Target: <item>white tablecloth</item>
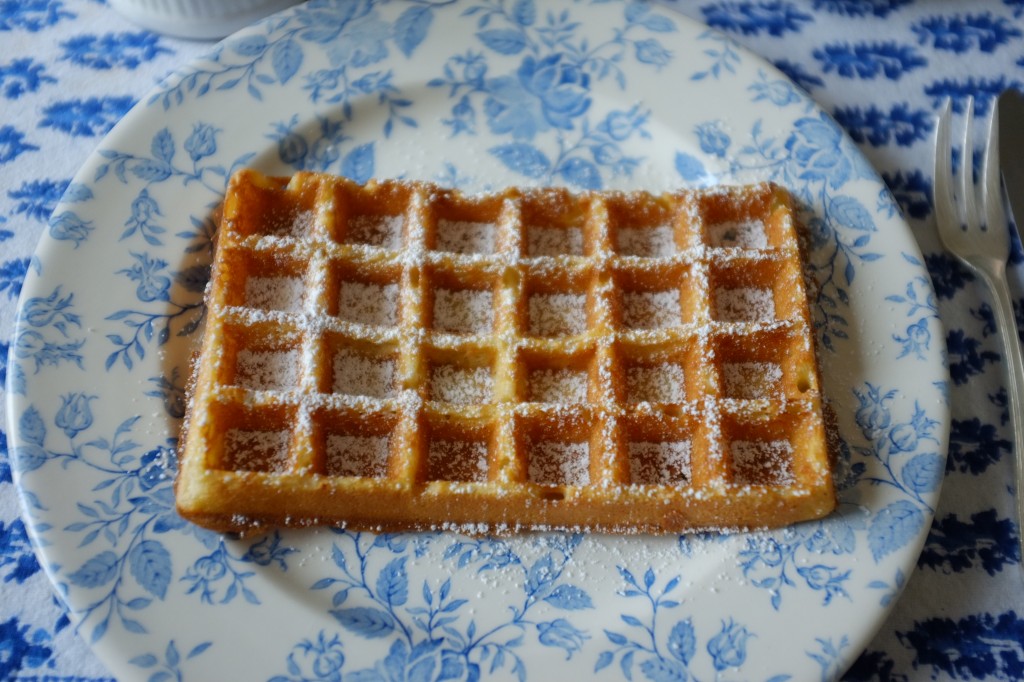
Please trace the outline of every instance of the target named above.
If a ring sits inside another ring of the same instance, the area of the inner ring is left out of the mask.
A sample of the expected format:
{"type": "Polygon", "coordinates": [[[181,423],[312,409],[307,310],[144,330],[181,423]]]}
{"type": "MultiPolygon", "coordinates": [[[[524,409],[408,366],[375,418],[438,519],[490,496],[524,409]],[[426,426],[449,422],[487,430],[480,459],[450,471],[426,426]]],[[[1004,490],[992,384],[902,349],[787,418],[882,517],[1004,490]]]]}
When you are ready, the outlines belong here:
{"type": "MultiPolygon", "coordinates": [[[[936,114],[946,97],[958,102],[973,94],[984,117],[994,96],[1007,87],[1024,87],[1024,4],[1018,0],[955,3],[914,0],[759,0],[752,2],[675,2],[669,6],[726,33],[780,67],[848,131],[893,190],[926,256],[948,344],[953,419],[946,479],[937,515],[917,567],[889,620],[846,676],[849,680],[1007,680],[1024,678],[1024,583],[1013,516],[1011,434],[1006,427],[1001,348],[992,324],[988,293],[939,247],[929,206],[932,161],[931,134],[936,114]]],[[[11,342],[18,295],[37,242],[54,206],[75,172],[114,123],[166,73],[210,50],[211,44],[166,38],[130,25],[102,2],[82,0],[0,0],[0,358],[5,357],[11,342]]],[[[0,680],[108,680],[108,673],[73,629],[27,538],[6,448],[5,430],[0,435],[0,680]]],[[[1017,308],[1021,310],[1019,266],[1012,274],[1017,308]]]]}

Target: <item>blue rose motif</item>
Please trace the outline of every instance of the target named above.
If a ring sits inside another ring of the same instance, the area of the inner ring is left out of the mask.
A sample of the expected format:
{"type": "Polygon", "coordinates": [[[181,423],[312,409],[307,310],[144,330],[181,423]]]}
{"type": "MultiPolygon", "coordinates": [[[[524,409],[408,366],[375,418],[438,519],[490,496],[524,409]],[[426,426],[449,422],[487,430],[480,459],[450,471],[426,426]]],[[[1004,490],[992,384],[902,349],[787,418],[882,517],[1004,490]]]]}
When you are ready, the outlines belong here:
{"type": "Polygon", "coordinates": [[[785,147],[790,155],[790,162],[796,177],[809,182],[828,181],[833,188],[838,188],[850,179],[854,167],[842,148],[843,137],[839,127],[819,118],[804,118],[795,123],[795,130],[785,143],[785,147]]]}
{"type": "Polygon", "coordinates": [[[722,130],[720,122],[715,121],[699,124],[695,130],[701,148],[705,153],[716,156],[720,158],[724,158],[731,143],[731,137],[722,130]]]}
{"type": "Polygon", "coordinates": [[[648,135],[642,131],[642,127],[650,117],[650,111],[642,110],[639,104],[628,110],[618,110],[610,112],[602,122],[597,125],[598,130],[604,133],[614,141],[619,142],[626,140],[636,132],[646,137],[648,135]]]}
{"type": "Polygon", "coordinates": [[[276,563],[283,570],[287,570],[286,557],[297,550],[290,547],[282,546],[280,535],[276,532],[266,536],[253,544],[242,557],[244,561],[248,561],[261,566],[269,566],[276,563]]]}
{"type": "Polygon", "coordinates": [[[164,228],[158,226],[153,223],[155,216],[162,215],[158,204],[149,193],[147,189],[143,189],[137,197],[131,203],[131,216],[125,224],[127,228],[122,235],[122,239],[132,235],[138,230],[142,230],[145,240],[152,244],[158,244],[159,240],[154,235],[164,232],[164,228]]]}
{"type": "Polygon", "coordinates": [[[869,391],[867,395],[856,392],[860,405],[855,415],[856,421],[867,439],[872,441],[884,432],[891,424],[891,415],[885,403],[891,399],[892,393],[880,397],[877,389],[869,385],[869,391]]]}
{"type": "Polygon", "coordinates": [[[796,570],[805,580],[807,584],[811,589],[825,592],[825,604],[829,604],[836,595],[849,596],[842,583],[849,579],[850,571],[839,573],[833,568],[819,564],[808,567],[801,567],[796,570]]]}
{"type": "Polygon", "coordinates": [[[326,682],[340,682],[342,678],[342,669],[345,662],[345,658],[340,638],[336,635],[328,640],[322,631],[316,641],[305,640],[298,645],[293,653],[288,656],[289,667],[299,679],[308,680],[320,680],[326,682]]]}
{"type": "Polygon", "coordinates": [[[34,327],[44,327],[57,322],[56,326],[63,331],[64,326],[61,322],[74,324],[80,326],[78,316],[69,312],[72,305],[73,293],[63,297],[59,286],[47,297],[32,297],[24,304],[21,316],[22,321],[34,327]]]}
{"type": "Polygon", "coordinates": [[[68,438],[73,438],[80,432],[89,428],[93,422],[93,415],[88,402],[98,397],[75,392],[61,397],[62,403],[55,418],[55,424],[64,431],[68,438]]]}
{"type": "Polygon", "coordinates": [[[219,131],[210,125],[202,123],[198,123],[193,127],[193,131],[186,140],[184,146],[190,157],[193,162],[197,162],[201,159],[212,155],[216,153],[217,147],[215,136],[219,131]]]}
{"type": "Polygon", "coordinates": [[[524,59],[515,76],[503,76],[487,81],[489,96],[484,105],[491,130],[498,134],[511,133],[515,139],[532,139],[537,133],[553,128],[567,130],[573,129],[573,119],[588,111],[591,101],[589,94],[589,76],[578,65],[572,64],[560,53],[540,59],[530,56],[524,59]]]}
{"type": "Polygon", "coordinates": [[[799,101],[800,97],[789,83],[783,80],[770,81],[772,82],[765,81],[751,86],[751,90],[757,94],[753,101],[761,101],[766,99],[777,106],[782,107],[799,101]]]}
{"type": "Polygon", "coordinates": [[[173,478],[173,467],[175,460],[173,450],[163,446],[159,446],[140,457],[140,464],[137,474],[140,486],[143,491],[148,491],[162,484],[167,483],[173,478]]]}
{"type": "Polygon", "coordinates": [[[746,643],[751,634],[746,628],[730,620],[728,622],[724,622],[720,633],[711,639],[707,645],[707,650],[712,657],[715,669],[721,671],[726,669],[740,667],[746,660],[746,643]]]}
{"type": "Polygon", "coordinates": [[[145,253],[138,253],[132,252],[131,254],[138,262],[130,268],[118,270],[118,274],[124,274],[130,279],[138,283],[136,289],[136,295],[142,302],[164,301],[169,300],[169,291],[171,284],[171,279],[165,275],[159,274],[169,265],[164,260],[151,258],[145,253]]]}
{"type": "Polygon", "coordinates": [[[295,132],[288,132],[278,140],[278,153],[281,161],[287,164],[298,167],[302,167],[309,151],[308,143],[303,136],[295,132]]]}
{"type": "Polygon", "coordinates": [[[572,654],[580,650],[588,636],[573,626],[565,619],[559,618],[553,621],[537,623],[540,643],[546,646],[563,648],[567,654],[567,660],[571,658],[572,654]]]}
{"type": "Polygon", "coordinates": [[[889,439],[895,451],[900,452],[911,452],[917,448],[918,440],[918,435],[917,430],[912,424],[904,423],[894,427],[889,434],[889,439]]]}
{"type": "Polygon", "coordinates": [[[74,212],[65,212],[52,218],[49,224],[49,230],[51,237],[58,240],[73,241],[76,247],[87,239],[94,226],[92,222],[81,219],[74,212]]]}
{"type": "Polygon", "coordinates": [[[564,55],[560,53],[537,60],[531,56],[526,57],[518,71],[519,80],[527,91],[541,100],[545,117],[550,125],[559,129],[572,129],[572,120],[587,111],[591,102],[589,96],[589,76],[577,65],[569,63],[563,59],[564,55]]]}
{"type": "Polygon", "coordinates": [[[653,39],[646,39],[635,42],[635,53],[638,60],[642,63],[654,65],[658,69],[668,64],[671,59],[671,52],[666,49],[661,43],[653,39]]]}
{"type": "Polygon", "coordinates": [[[204,581],[211,582],[217,581],[225,575],[227,570],[223,562],[217,556],[209,555],[200,558],[193,564],[193,569],[197,576],[204,581]]]}
{"type": "Polygon", "coordinates": [[[894,336],[894,339],[903,344],[903,350],[899,357],[903,357],[912,353],[919,357],[923,357],[923,351],[929,349],[931,338],[931,333],[926,319],[922,319],[907,328],[907,333],[906,337],[900,337],[894,336]]]}

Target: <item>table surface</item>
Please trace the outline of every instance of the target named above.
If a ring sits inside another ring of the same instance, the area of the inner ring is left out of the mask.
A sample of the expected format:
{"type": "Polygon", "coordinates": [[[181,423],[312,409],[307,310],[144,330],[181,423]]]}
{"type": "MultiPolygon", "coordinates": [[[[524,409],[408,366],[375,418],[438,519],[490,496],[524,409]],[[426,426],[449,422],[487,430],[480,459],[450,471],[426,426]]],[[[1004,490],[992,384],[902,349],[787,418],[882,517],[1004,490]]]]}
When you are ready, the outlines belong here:
{"type": "MultiPolygon", "coordinates": [[[[929,204],[935,116],[947,97],[958,101],[973,93],[982,112],[1005,87],[1024,88],[1024,1],[1010,0],[960,3],[931,0],[721,0],[666,3],[672,8],[720,30],[780,67],[847,130],[892,189],[925,254],[945,330],[951,377],[952,424],[946,478],[936,517],[915,571],[887,622],[843,679],[853,680],[1007,680],[1024,678],[1024,582],[1013,515],[1012,435],[1007,427],[1002,349],[992,323],[989,292],[940,249],[929,204]]],[[[76,171],[116,121],[165,74],[207,52],[213,44],[159,36],[128,23],[102,2],[81,0],[0,0],[0,387],[4,383],[18,297],[33,251],[53,208],[76,171]]],[[[76,632],[37,560],[26,533],[12,477],[5,430],[0,430],[0,680],[99,680],[111,677],[76,632]]],[[[1017,246],[1010,278],[1019,327],[1024,321],[1024,302],[1021,298],[1024,257],[1017,246]]]]}

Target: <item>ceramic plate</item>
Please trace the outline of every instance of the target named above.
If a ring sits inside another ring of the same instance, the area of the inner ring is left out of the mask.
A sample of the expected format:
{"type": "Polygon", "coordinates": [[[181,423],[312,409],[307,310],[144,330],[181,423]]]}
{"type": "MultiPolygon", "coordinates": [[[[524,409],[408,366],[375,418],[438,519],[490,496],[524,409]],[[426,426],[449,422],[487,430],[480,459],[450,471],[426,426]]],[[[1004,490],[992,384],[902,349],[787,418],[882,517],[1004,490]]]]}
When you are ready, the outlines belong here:
{"type": "Polygon", "coordinates": [[[298,6],[227,39],[211,55],[172,76],[125,118],[80,171],[53,215],[24,288],[9,374],[10,437],[25,514],[47,570],[86,638],[120,679],[417,680],[466,679],[619,679],[803,679],[835,677],[858,655],[902,588],[930,524],[944,467],[948,413],[941,332],[927,275],[913,238],[881,181],[836,125],[779,73],[723,36],[648,4],[506,1],[369,3],[337,0],[298,6]],[[774,532],[727,536],[627,537],[558,533],[499,539],[443,533],[379,535],[320,529],[234,540],[193,527],[177,517],[173,507],[174,447],[183,410],[188,358],[201,324],[215,210],[231,171],[243,165],[274,173],[320,169],[363,180],[373,177],[419,178],[479,190],[513,184],[650,190],[772,179],[787,186],[806,204],[824,385],[842,436],[839,509],[827,519],[774,532]]]}

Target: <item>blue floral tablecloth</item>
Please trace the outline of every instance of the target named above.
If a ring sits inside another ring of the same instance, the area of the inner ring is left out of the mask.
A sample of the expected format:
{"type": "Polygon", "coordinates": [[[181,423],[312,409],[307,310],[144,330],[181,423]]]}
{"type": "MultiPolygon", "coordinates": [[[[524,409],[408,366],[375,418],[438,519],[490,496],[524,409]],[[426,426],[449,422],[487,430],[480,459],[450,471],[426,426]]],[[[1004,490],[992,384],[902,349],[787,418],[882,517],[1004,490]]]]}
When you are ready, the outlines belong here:
{"type": "MultiPolygon", "coordinates": [[[[891,616],[845,678],[852,680],[1014,680],[1024,678],[1024,580],[1012,511],[1012,434],[1007,430],[1003,362],[986,290],[939,248],[929,204],[932,155],[931,137],[937,112],[948,97],[957,105],[974,94],[979,115],[987,116],[994,96],[1007,87],[1024,88],[1024,0],[955,3],[926,0],[724,0],[665,4],[721,31],[770,60],[806,91],[848,131],[894,192],[926,256],[946,334],[951,380],[952,425],[946,479],[939,508],[919,562],[891,616]]],[[[37,242],[55,205],[76,171],[106,133],[162,76],[208,51],[212,45],[159,36],[126,22],[101,0],[0,0],[0,385],[6,378],[6,358],[12,338],[17,299],[37,242]]],[[[0,680],[97,680],[111,677],[74,630],[30,546],[12,478],[3,417],[0,430],[0,680]]],[[[1019,324],[1024,324],[1021,254],[1017,248],[1013,284],[1019,324]]]]}

